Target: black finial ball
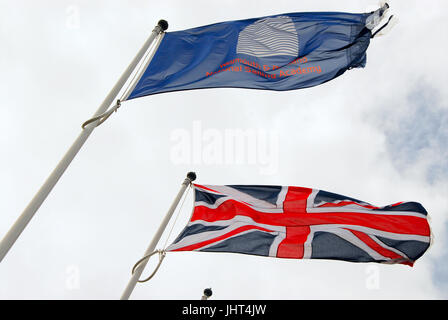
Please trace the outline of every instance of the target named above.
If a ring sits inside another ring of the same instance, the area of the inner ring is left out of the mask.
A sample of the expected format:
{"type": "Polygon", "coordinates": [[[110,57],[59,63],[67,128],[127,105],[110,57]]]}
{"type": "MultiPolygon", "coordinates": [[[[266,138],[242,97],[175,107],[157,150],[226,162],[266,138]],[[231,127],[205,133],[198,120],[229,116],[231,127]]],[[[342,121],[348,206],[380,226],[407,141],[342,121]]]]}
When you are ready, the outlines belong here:
{"type": "Polygon", "coordinates": [[[204,290],[204,294],[207,298],[208,297],[212,296],[212,292],[211,288],[207,288],[204,290]]]}
{"type": "Polygon", "coordinates": [[[192,181],[196,180],[196,176],[195,172],[188,172],[187,177],[188,179],[192,181]]]}
{"type": "Polygon", "coordinates": [[[165,20],[161,19],[158,23],[158,25],[162,30],[163,31],[167,30],[168,28],[168,22],[165,20]]]}

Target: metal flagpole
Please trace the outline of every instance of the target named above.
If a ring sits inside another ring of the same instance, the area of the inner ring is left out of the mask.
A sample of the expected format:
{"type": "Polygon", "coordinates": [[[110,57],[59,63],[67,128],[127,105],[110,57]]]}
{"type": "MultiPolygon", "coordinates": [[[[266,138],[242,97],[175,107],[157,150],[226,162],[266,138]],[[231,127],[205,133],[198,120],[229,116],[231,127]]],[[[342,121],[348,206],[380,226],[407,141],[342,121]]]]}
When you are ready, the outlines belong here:
{"type": "MultiPolygon", "coordinates": [[[[181,188],[169,209],[164,219],[159,227],[150,244],[144,254],[144,256],[147,256],[154,252],[155,247],[160,239],[171,217],[187,187],[191,184],[190,183],[196,179],[196,174],[190,171],[182,184],[181,188]]],[[[128,300],[142,273],[149,259],[145,259],[137,267],[125,289],[120,299],[121,300],[128,300]]]]}
{"type": "MultiPolygon", "coordinates": [[[[101,119],[98,120],[83,128],[83,130],[42,186],[5,236],[0,243],[0,262],[1,262],[39,208],[58,181],[76,155],[101,119]]],[[[104,113],[109,107],[117,96],[127,81],[132,72],[136,67],[156,37],[168,28],[168,23],[164,20],[160,20],[142,47],[106,97],[96,112],[92,117],[97,117],[104,113]]]]}

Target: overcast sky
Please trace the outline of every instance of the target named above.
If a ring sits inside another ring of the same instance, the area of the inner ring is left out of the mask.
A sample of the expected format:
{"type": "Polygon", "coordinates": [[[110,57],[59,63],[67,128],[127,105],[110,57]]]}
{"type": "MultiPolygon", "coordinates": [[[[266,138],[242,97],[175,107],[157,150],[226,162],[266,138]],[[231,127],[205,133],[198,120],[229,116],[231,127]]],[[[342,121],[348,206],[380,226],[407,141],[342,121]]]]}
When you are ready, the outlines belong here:
{"type": "MultiPolygon", "coordinates": [[[[168,254],[155,278],[137,286],[131,299],[200,299],[204,288],[212,287],[215,299],[427,299],[448,298],[448,172],[448,90],[445,32],[448,28],[446,0],[421,1],[394,0],[389,2],[399,22],[387,35],[374,39],[368,48],[366,68],[348,71],[339,78],[317,87],[286,92],[234,89],[198,90],[163,94],[128,101],[100,127],[96,129],[0,266],[0,299],[118,299],[129,280],[132,266],[143,254],[188,171],[196,171],[199,184],[267,184],[312,187],[350,196],[381,206],[401,201],[421,202],[430,214],[434,243],[413,268],[401,265],[359,264],[335,261],[277,259],[236,254],[187,252],[168,254]],[[245,132],[257,140],[256,148],[244,155],[228,138],[232,133],[244,138],[245,132]]],[[[375,0],[313,1],[67,1],[12,1],[0,0],[0,88],[1,92],[0,159],[0,238],[6,233],[80,132],[82,123],[92,115],[145,40],[159,19],[164,18],[169,22],[169,32],[218,22],[299,11],[342,11],[358,13],[369,11],[379,5],[375,0]]],[[[190,191],[168,242],[172,241],[188,220],[193,205],[190,191]]],[[[149,262],[145,275],[150,273],[156,264],[149,262]]],[[[162,248],[167,236],[166,232],[157,248],[162,248]]]]}

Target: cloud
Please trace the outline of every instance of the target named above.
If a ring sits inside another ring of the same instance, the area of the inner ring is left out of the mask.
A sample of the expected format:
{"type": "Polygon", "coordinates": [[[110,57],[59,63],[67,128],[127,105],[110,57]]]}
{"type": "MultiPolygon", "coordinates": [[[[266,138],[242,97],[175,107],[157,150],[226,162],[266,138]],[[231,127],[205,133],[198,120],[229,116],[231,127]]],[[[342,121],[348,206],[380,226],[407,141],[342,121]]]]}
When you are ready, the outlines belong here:
{"type": "Polygon", "coordinates": [[[426,177],[431,183],[437,180],[446,180],[448,173],[448,106],[441,106],[439,90],[422,80],[417,84],[413,85],[402,104],[396,105],[388,104],[378,116],[377,124],[384,130],[387,138],[387,147],[395,166],[400,169],[405,170],[420,162],[425,163],[426,177]]]}
{"type": "MultiPolygon", "coordinates": [[[[404,200],[420,201],[431,214],[435,243],[414,267],[353,264],[333,261],[301,261],[264,258],[232,254],[192,253],[169,253],[158,273],[149,283],[137,286],[132,299],[200,299],[204,288],[212,286],[215,299],[366,299],[436,298],[446,296],[446,279],[447,207],[447,104],[445,50],[438,31],[448,29],[444,1],[390,3],[401,22],[386,36],[373,40],[368,50],[366,69],[353,70],[319,87],[282,93],[232,89],[202,90],[164,94],[130,101],[95,131],[3,262],[0,274],[0,297],[4,299],[118,299],[128,280],[132,265],[140,258],[174,197],[187,171],[196,170],[200,184],[278,184],[320,188],[382,205],[404,200]],[[170,159],[173,131],[180,129],[190,130],[197,120],[206,128],[224,134],[226,129],[259,129],[275,133],[279,140],[277,175],[260,175],[257,166],[241,165],[173,164],[170,159]],[[368,283],[377,272],[379,276],[379,288],[369,287],[368,283]]],[[[5,125],[0,126],[2,155],[0,159],[1,176],[0,189],[5,198],[0,204],[0,234],[5,233],[79,132],[81,123],[90,117],[159,19],[166,18],[172,31],[222,21],[296,11],[326,10],[361,12],[373,1],[331,1],[277,1],[274,8],[270,1],[227,2],[218,8],[212,1],[187,2],[179,1],[125,3],[116,1],[59,1],[6,3],[0,14],[0,34],[6,50],[0,51],[1,87],[6,88],[1,107],[5,125]],[[67,28],[68,6],[79,6],[79,28],[67,28]]],[[[188,219],[192,201],[189,196],[171,237],[181,230],[188,219]]],[[[151,261],[145,275],[155,266],[151,261]]]]}

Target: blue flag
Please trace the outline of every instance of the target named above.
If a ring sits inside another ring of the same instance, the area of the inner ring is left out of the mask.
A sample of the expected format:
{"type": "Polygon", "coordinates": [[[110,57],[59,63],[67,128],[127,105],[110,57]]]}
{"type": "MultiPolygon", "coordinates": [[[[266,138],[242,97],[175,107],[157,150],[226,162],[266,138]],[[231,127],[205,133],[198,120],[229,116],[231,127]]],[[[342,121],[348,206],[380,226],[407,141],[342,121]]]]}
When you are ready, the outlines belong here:
{"type": "Polygon", "coordinates": [[[388,6],[386,5],[374,12],[361,14],[326,12],[289,13],[259,18],[219,23],[181,31],[166,33],[150,63],[137,82],[127,100],[158,93],[195,89],[232,87],[283,91],[315,86],[337,77],[352,68],[364,67],[366,63],[366,53],[372,34],[372,29],[377,26],[388,6]]]}

